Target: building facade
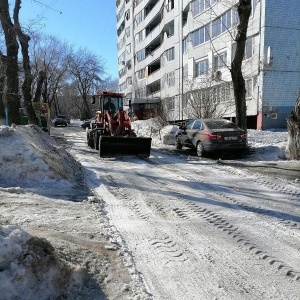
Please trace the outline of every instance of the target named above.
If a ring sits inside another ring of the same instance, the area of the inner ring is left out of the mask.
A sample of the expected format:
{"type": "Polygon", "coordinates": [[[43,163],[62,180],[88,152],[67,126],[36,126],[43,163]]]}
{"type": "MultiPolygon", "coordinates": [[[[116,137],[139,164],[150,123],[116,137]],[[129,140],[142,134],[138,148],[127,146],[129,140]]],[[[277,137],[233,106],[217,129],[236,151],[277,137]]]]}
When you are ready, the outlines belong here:
{"type": "MultiPolygon", "coordinates": [[[[159,105],[163,108],[168,121],[173,122],[199,117],[221,117],[235,119],[235,108],[231,78],[230,65],[235,53],[235,39],[239,20],[236,5],[238,0],[116,0],[119,74],[119,89],[131,102],[135,113],[140,116],[143,110],[152,111],[159,105]]],[[[300,11],[300,2],[296,0],[285,1],[265,0],[252,0],[252,10],[248,29],[244,60],[242,69],[246,85],[248,128],[264,129],[286,127],[286,116],[293,109],[299,92],[300,82],[300,23],[297,11],[300,11]]]]}

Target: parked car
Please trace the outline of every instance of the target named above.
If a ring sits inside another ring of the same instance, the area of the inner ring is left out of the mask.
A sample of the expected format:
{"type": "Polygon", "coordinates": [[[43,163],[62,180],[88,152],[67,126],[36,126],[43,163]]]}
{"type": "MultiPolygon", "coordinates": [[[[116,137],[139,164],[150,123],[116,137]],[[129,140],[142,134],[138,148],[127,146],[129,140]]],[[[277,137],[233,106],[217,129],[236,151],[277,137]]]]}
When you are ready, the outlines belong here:
{"type": "Polygon", "coordinates": [[[67,121],[67,117],[64,115],[58,115],[54,118],[53,123],[55,127],[59,125],[66,126],[67,126],[68,122],[67,121]]]}
{"type": "Polygon", "coordinates": [[[190,121],[185,125],[179,127],[179,130],[176,134],[176,149],[182,149],[182,147],[195,148],[198,156],[202,156],[206,152],[214,152],[220,150],[230,151],[235,150],[243,150],[247,149],[247,132],[228,120],[222,119],[195,119],[190,121]]]}
{"type": "Polygon", "coordinates": [[[86,119],[88,120],[84,120],[82,124],[80,125],[83,129],[90,128],[91,119],[86,119]]]}

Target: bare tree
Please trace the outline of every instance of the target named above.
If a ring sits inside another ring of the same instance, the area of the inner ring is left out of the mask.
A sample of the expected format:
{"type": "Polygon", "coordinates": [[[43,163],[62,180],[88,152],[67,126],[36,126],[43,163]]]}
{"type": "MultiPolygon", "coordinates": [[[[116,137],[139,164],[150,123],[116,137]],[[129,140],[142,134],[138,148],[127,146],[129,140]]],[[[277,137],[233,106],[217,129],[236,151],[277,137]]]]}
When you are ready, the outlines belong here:
{"type": "Polygon", "coordinates": [[[112,77],[110,76],[102,80],[100,80],[100,81],[97,87],[96,86],[97,91],[103,91],[118,92],[119,87],[118,80],[119,79],[112,79],[112,77]]]}
{"type": "Polygon", "coordinates": [[[14,26],[10,16],[8,0],[0,0],[0,19],[2,27],[4,32],[6,48],[6,94],[7,106],[8,110],[9,122],[12,123],[19,124],[20,122],[19,112],[20,104],[20,99],[18,94],[19,90],[18,67],[18,52],[19,46],[17,41],[17,37],[14,26]]]}
{"type": "Polygon", "coordinates": [[[239,18],[240,21],[237,27],[237,34],[235,38],[236,44],[236,49],[235,53],[234,58],[231,64],[231,74],[233,85],[235,101],[236,111],[236,124],[243,129],[247,129],[247,123],[246,100],[246,94],[245,81],[242,72],[242,64],[245,53],[245,47],[247,35],[248,23],[251,13],[252,8],[251,5],[251,0],[240,0],[237,6],[239,18]]]}
{"type": "Polygon", "coordinates": [[[300,92],[294,108],[294,109],[287,117],[288,135],[289,133],[288,144],[286,150],[286,152],[287,156],[291,159],[296,160],[300,159],[300,92]]]}
{"type": "Polygon", "coordinates": [[[82,119],[87,119],[91,117],[90,113],[90,109],[89,96],[96,93],[96,88],[101,79],[100,76],[103,72],[104,69],[102,64],[98,57],[90,53],[85,49],[79,49],[76,53],[72,54],[70,60],[69,69],[71,76],[76,84],[79,94],[81,97],[81,107],[82,119]]]}
{"type": "Polygon", "coordinates": [[[184,95],[183,104],[184,113],[188,119],[199,118],[204,118],[223,117],[228,110],[232,107],[230,99],[231,96],[230,89],[231,86],[229,82],[218,82],[212,80],[211,71],[209,71],[208,74],[204,75],[199,79],[197,81],[193,80],[187,80],[185,84],[185,89],[186,91],[184,95]]]}
{"type": "Polygon", "coordinates": [[[35,102],[40,101],[40,97],[37,95],[42,95],[42,101],[47,104],[53,109],[55,114],[60,113],[57,100],[60,89],[64,86],[67,77],[69,54],[71,49],[67,43],[63,43],[55,37],[46,35],[42,35],[35,33],[33,36],[33,47],[32,52],[33,62],[33,67],[36,80],[34,85],[35,85],[37,94],[34,100],[35,102]]]}

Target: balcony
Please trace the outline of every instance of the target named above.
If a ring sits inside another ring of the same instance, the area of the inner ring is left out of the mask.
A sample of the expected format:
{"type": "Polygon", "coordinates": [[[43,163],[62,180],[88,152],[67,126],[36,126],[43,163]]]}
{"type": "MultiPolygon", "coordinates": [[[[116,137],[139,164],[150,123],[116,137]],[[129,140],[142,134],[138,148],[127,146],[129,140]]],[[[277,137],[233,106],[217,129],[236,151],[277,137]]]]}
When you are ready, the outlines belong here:
{"type": "Polygon", "coordinates": [[[156,15],[148,24],[145,28],[145,33],[146,37],[160,24],[162,20],[162,16],[160,12],[159,14],[156,15]]]}
{"type": "Polygon", "coordinates": [[[160,70],[161,66],[161,64],[160,59],[157,59],[157,60],[148,65],[147,69],[148,71],[148,76],[149,76],[155,72],[159,70],[160,70]]]}
{"type": "Polygon", "coordinates": [[[157,38],[153,40],[150,44],[147,45],[145,49],[145,53],[146,57],[149,55],[151,55],[157,48],[161,46],[161,39],[159,35],[157,38]]]}
{"type": "Polygon", "coordinates": [[[145,13],[145,18],[151,13],[153,9],[159,2],[159,0],[150,0],[147,5],[146,5],[144,9],[145,13]]]}
{"type": "Polygon", "coordinates": [[[161,90],[161,86],[160,79],[159,79],[155,81],[150,84],[149,83],[146,87],[146,96],[148,96],[156,93],[160,91],[161,90]]]}

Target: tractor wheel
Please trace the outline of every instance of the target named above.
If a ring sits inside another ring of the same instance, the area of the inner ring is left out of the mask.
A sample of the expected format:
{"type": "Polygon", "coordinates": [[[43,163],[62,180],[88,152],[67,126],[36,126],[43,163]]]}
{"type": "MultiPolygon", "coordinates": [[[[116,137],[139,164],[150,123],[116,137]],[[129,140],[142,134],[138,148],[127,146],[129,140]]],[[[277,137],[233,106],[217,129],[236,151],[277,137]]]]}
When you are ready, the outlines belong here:
{"type": "Polygon", "coordinates": [[[176,138],[176,142],[175,143],[176,149],[180,150],[180,148],[181,150],[183,146],[182,145],[179,141],[178,138],[176,138]]]}
{"type": "Polygon", "coordinates": [[[94,140],[92,139],[89,131],[87,131],[87,145],[92,148],[94,148],[94,140]]]}
{"type": "Polygon", "coordinates": [[[95,150],[99,150],[99,138],[100,136],[98,131],[95,131],[94,136],[93,143],[93,147],[95,150]]]}
{"type": "Polygon", "coordinates": [[[198,142],[196,146],[196,150],[197,154],[198,157],[202,157],[204,152],[203,144],[199,141],[198,142]]]}

